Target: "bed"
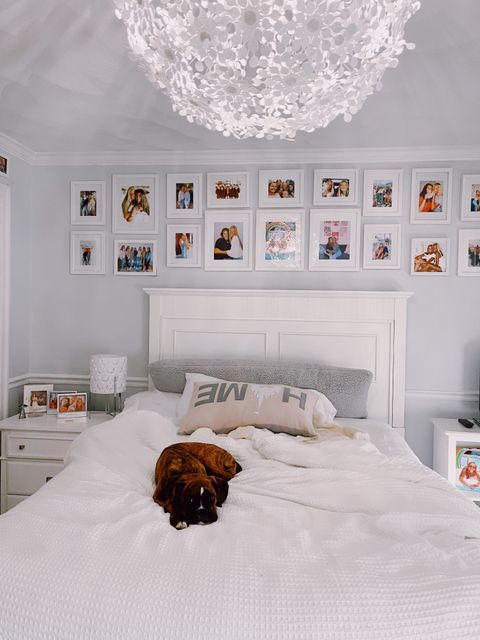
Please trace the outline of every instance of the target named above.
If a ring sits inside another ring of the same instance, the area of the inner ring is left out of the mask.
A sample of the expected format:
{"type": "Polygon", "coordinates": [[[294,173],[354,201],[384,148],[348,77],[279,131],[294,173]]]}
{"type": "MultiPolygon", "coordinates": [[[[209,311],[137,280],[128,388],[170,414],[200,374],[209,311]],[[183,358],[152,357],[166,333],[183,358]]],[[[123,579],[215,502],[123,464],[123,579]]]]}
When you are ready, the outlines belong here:
{"type": "Polygon", "coordinates": [[[342,418],[337,422],[369,432],[370,439],[300,438],[248,427],[239,438],[202,428],[190,436],[178,436],[175,421],[179,395],[151,389],[130,398],[119,417],[84,431],[70,450],[65,469],[37,493],[0,518],[0,639],[176,638],[377,640],[388,638],[445,640],[476,631],[480,620],[480,517],[475,506],[438,475],[421,465],[402,437],[401,397],[404,391],[406,296],[401,294],[295,294],[295,305],[289,292],[270,292],[267,306],[257,292],[193,292],[186,290],[150,290],[150,360],[211,355],[259,357],[258,348],[268,357],[306,356],[298,351],[307,334],[310,346],[308,356],[333,365],[368,366],[373,374],[368,419],[342,418]],[[154,466],[160,451],[170,443],[190,440],[221,445],[238,459],[244,470],[230,482],[230,492],[215,524],[178,531],[169,526],[168,517],[152,500],[154,466]]]}

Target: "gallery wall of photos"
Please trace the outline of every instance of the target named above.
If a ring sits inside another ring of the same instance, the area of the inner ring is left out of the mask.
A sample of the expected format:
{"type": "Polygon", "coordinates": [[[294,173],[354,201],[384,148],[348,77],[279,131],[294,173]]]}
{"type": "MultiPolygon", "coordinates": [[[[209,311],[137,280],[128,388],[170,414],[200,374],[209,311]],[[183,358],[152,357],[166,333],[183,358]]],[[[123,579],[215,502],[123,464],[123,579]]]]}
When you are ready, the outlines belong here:
{"type": "Polygon", "coordinates": [[[312,208],[305,209],[305,170],[258,170],[258,194],[251,194],[252,171],[167,174],[165,185],[156,174],[112,175],[111,220],[113,239],[113,266],[106,265],[106,185],[105,181],[71,181],[71,225],[79,229],[71,230],[70,270],[72,274],[97,275],[113,271],[117,276],[155,276],[161,260],[168,268],[194,268],[209,271],[357,271],[361,269],[402,269],[402,250],[409,253],[409,273],[414,276],[440,276],[456,272],[460,276],[480,276],[480,175],[462,175],[460,217],[465,226],[458,233],[458,261],[455,269],[451,259],[451,240],[446,232],[459,207],[452,199],[452,168],[412,169],[410,203],[402,202],[404,170],[380,170],[337,169],[311,169],[313,180],[312,208]],[[419,232],[408,247],[402,247],[401,216],[409,208],[411,225],[418,225],[419,232]],[[249,204],[255,199],[255,211],[249,204]]]}

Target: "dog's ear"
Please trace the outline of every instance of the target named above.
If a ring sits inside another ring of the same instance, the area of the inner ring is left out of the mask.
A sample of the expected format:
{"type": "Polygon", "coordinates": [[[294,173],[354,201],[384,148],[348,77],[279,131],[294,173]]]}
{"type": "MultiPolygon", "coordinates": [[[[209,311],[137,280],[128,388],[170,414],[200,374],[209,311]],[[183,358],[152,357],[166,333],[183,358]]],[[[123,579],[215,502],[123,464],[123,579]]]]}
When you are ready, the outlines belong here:
{"type": "Polygon", "coordinates": [[[214,476],[211,477],[211,478],[214,489],[215,489],[217,506],[221,507],[228,495],[228,481],[224,479],[214,476]]]}

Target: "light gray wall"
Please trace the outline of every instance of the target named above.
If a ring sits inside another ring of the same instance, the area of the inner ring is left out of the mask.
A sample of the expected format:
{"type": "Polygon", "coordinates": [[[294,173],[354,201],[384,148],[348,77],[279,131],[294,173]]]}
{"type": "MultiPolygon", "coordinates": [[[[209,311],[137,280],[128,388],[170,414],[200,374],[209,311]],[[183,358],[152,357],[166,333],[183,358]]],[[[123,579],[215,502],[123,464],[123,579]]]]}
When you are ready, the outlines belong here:
{"type": "MultiPolygon", "coordinates": [[[[409,304],[407,362],[407,388],[416,392],[407,397],[407,438],[420,458],[429,465],[432,457],[430,416],[478,412],[478,401],[469,402],[460,394],[478,390],[480,358],[480,336],[478,320],[480,313],[480,280],[476,278],[460,278],[456,276],[457,244],[457,228],[476,225],[459,222],[460,183],[462,173],[480,173],[480,167],[464,163],[454,163],[453,190],[453,223],[446,226],[409,225],[411,163],[396,166],[404,169],[404,205],[401,219],[383,219],[390,223],[401,222],[403,246],[402,270],[396,271],[361,271],[354,273],[293,272],[289,273],[248,272],[228,273],[206,272],[200,269],[178,269],[165,267],[165,176],[166,172],[222,170],[219,166],[199,167],[35,167],[32,171],[32,262],[30,370],[36,373],[73,374],[88,374],[88,355],[97,352],[121,352],[128,356],[129,376],[145,376],[147,357],[147,296],[141,291],[144,286],[178,287],[285,288],[363,290],[407,290],[415,293],[409,304]],[[160,174],[161,194],[161,213],[158,275],[154,277],[113,277],[113,244],[110,213],[111,174],[139,174],[143,172],[160,174]],[[70,180],[107,180],[107,274],[103,276],[82,276],[69,274],[70,180]],[[451,241],[450,276],[422,278],[409,276],[410,239],[430,234],[450,237],[451,241]],[[458,396],[439,401],[431,392],[457,392],[458,396]]],[[[313,168],[305,165],[305,207],[308,211],[312,204],[313,168]]],[[[251,176],[251,206],[254,210],[258,195],[257,182],[258,168],[252,155],[251,176]]],[[[362,224],[380,222],[382,218],[362,218],[362,224]]],[[[25,244],[25,236],[16,237],[16,246],[25,244]]],[[[439,160],[437,166],[453,166],[439,160]]],[[[364,191],[361,171],[360,195],[364,191]]],[[[379,168],[365,165],[357,168],[379,168]]]]}
{"type": "MultiPolygon", "coordinates": [[[[31,221],[32,209],[31,205],[32,191],[32,168],[24,162],[14,157],[9,157],[9,166],[8,183],[11,189],[11,283],[9,365],[10,378],[24,375],[30,370],[31,304],[31,221]]],[[[17,412],[20,388],[9,389],[9,414],[17,412]]]]}

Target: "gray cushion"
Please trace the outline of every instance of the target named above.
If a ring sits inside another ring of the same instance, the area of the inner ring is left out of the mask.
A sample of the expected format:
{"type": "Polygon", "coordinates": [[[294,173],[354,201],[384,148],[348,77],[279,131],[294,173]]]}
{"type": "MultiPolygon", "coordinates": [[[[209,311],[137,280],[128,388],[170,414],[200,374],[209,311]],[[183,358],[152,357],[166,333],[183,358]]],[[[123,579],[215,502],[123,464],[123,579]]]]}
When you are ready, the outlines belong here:
{"type": "Polygon", "coordinates": [[[149,364],[149,373],[156,388],[163,392],[182,393],[186,382],[185,373],[201,373],[226,380],[262,384],[283,384],[308,389],[314,389],[324,394],[337,409],[337,417],[354,418],[367,418],[367,397],[373,374],[367,370],[324,366],[316,363],[287,360],[260,361],[256,360],[232,360],[186,359],[164,359],[149,364]]]}

